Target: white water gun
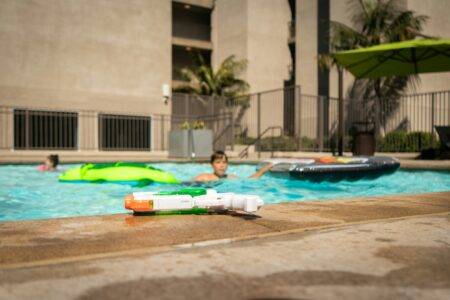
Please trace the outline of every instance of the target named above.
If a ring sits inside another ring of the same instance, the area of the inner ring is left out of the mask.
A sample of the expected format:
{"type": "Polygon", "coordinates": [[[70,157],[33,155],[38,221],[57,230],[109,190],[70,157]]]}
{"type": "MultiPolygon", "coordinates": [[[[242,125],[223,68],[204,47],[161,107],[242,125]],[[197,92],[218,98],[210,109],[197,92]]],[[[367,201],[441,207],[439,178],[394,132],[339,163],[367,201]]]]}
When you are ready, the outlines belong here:
{"type": "Polygon", "coordinates": [[[193,188],[189,188],[176,191],[166,192],[136,192],[125,197],[125,208],[137,212],[159,212],[182,211],[192,211],[199,210],[204,212],[208,212],[230,210],[237,210],[252,213],[257,211],[264,204],[262,199],[256,195],[245,195],[230,193],[219,193],[213,189],[193,188]]]}

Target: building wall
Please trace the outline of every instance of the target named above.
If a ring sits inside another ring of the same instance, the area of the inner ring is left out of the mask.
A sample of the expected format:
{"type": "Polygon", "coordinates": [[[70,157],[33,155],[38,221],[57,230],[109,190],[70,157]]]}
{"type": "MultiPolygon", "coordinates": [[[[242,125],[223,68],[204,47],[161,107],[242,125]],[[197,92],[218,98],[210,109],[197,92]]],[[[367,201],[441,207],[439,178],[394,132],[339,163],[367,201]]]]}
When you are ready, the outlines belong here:
{"type": "MultiPolygon", "coordinates": [[[[296,84],[300,86],[300,90],[301,94],[312,95],[317,95],[318,87],[317,80],[318,76],[317,59],[318,48],[317,35],[317,31],[318,5],[317,1],[305,0],[297,0],[296,35],[296,84]]],[[[312,98],[303,96],[300,100],[301,119],[299,123],[302,136],[315,137],[317,132],[317,106],[312,98]]]]}
{"type": "Polygon", "coordinates": [[[215,0],[176,0],[173,2],[177,2],[185,4],[199,6],[207,8],[212,8],[214,5],[215,0]]]}
{"type": "MultiPolygon", "coordinates": [[[[424,34],[436,37],[450,39],[450,23],[449,19],[450,5],[450,1],[446,0],[407,0],[407,8],[423,15],[429,16],[429,19],[424,29],[424,34]]],[[[445,73],[423,74],[420,77],[421,82],[419,86],[416,90],[416,92],[424,92],[444,90],[450,90],[450,72],[445,73]]]]}
{"type": "Polygon", "coordinates": [[[283,88],[284,80],[289,79],[289,67],[291,60],[288,44],[288,23],[291,19],[291,15],[288,1],[258,0],[248,0],[248,11],[247,32],[248,40],[247,49],[248,68],[247,79],[250,83],[252,92],[257,92],[283,88]]]}
{"type": "Polygon", "coordinates": [[[28,1],[2,0],[0,4],[0,64],[2,68],[0,75],[0,105],[36,108],[102,110],[147,113],[167,113],[171,110],[162,101],[162,84],[171,82],[171,0],[132,0],[128,1],[116,0],[64,0],[28,1]]]}
{"type": "Polygon", "coordinates": [[[317,1],[305,0],[297,0],[297,4],[296,8],[297,12],[296,23],[296,55],[297,59],[296,66],[296,84],[301,86],[301,92],[304,94],[317,95],[317,13],[318,5],[317,1]]]}
{"type": "Polygon", "coordinates": [[[283,80],[289,79],[288,67],[291,62],[288,45],[288,23],[290,19],[290,9],[287,1],[259,0],[217,0],[213,14],[213,64],[216,68],[227,56],[234,54],[240,59],[247,59],[248,63],[247,71],[243,73],[242,77],[249,82],[251,88],[250,92],[259,92],[283,87],[283,80]]]}
{"type": "MultiPolygon", "coordinates": [[[[218,0],[215,5],[212,15],[212,39],[213,47],[212,64],[214,68],[218,68],[224,59],[231,55],[235,55],[239,59],[247,59],[248,55],[247,42],[248,38],[247,31],[247,24],[248,4],[247,0],[218,0]]],[[[247,71],[242,74],[243,79],[247,77],[247,71]]]]}
{"type": "MultiPolygon", "coordinates": [[[[288,46],[288,23],[291,17],[288,1],[258,0],[217,0],[213,14],[212,30],[213,52],[213,66],[217,68],[226,57],[233,54],[239,59],[246,59],[248,63],[246,71],[240,76],[250,84],[250,93],[254,93],[283,88],[284,80],[289,79],[289,65],[292,64],[288,46]]],[[[283,97],[272,98],[265,94],[261,98],[262,118],[261,131],[270,126],[283,124],[283,97]]],[[[248,126],[248,135],[257,137],[257,123],[254,117],[257,113],[257,105],[251,105],[243,122],[248,126]]]]}
{"type": "MultiPolygon", "coordinates": [[[[330,20],[340,22],[348,26],[352,27],[351,17],[351,13],[348,9],[347,2],[330,1],[330,20]]],[[[330,97],[338,97],[338,73],[336,68],[330,69],[330,97]]],[[[343,75],[344,73],[344,98],[346,93],[353,83],[354,79],[352,74],[344,70],[343,75]]]]}

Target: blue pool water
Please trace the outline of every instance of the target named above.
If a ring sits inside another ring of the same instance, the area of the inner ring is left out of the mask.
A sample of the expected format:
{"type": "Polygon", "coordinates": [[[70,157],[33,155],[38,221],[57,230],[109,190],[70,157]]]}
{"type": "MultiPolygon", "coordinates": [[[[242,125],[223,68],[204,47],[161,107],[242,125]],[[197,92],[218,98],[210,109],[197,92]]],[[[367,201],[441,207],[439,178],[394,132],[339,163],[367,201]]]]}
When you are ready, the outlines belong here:
{"type": "MultiPolygon", "coordinates": [[[[53,218],[59,217],[95,215],[119,213],[126,212],[123,208],[123,199],[125,195],[135,191],[168,190],[180,188],[180,186],[157,184],[151,185],[141,188],[115,184],[63,183],[58,182],[59,172],[38,172],[35,166],[15,165],[0,166],[0,221],[53,218]]],[[[410,194],[450,190],[450,172],[422,171],[398,171],[394,174],[381,177],[375,180],[362,180],[354,182],[343,181],[336,183],[323,182],[319,183],[312,183],[305,181],[293,180],[265,175],[260,180],[245,179],[255,172],[256,166],[243,164],[229,166],[229,173],[239,175],[242,179],[236,180],[224,180],[213,187],[220,192],[228,192],[256,194],[262,197],[266,203],[275,203],[287,201],[301,201],[315,199],[326,199],[406,193],[410,194]]],[[[159,163],[152,165],[164,170],[172,172],[181,180],[187,181],[197,174],[210,171],[209,164],[189,164],[159,163]]],[[[76,165],[64,165],[59,168],[63,171],[76,165]]]]}

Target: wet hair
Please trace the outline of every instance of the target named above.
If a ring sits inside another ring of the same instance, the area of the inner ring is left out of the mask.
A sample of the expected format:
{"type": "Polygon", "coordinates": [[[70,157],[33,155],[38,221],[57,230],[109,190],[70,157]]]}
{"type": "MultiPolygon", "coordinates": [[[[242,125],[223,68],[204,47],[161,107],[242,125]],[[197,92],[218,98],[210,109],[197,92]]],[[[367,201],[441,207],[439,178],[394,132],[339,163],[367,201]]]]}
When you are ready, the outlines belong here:
{"type": "Polygon", "coordinates": [[[226,162],[228,162],[228,158],[226,154],[222,151],[215,151],[211,156],[210,161],[211,165],[215,160],[220,159],[225,159],[226,162]]]}
{"type": "Polygon", "coordinates": [[[59,156],[55,154],[54,154],[47,156],[47,157],[52,164],[55,169],[59,163],[59,156]]]}

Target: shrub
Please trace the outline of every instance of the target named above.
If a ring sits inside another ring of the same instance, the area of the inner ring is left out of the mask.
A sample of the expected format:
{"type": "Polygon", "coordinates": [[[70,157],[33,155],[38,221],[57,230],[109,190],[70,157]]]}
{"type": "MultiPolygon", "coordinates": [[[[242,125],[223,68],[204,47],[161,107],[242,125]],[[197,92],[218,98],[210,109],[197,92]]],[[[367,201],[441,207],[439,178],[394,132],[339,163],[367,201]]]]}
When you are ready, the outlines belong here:
{"type": "Polygon", "coordinates": [[[394,132],[389,132],[386,136],[380,139],[378,143],[378,151],[383,152],[405,152],[407,132],[403,131],[392,131],[394,132]]]}
{"type": "Polygon", "coordinates": [[[297,151],[298,147],[297,143],[295,139],[296,138],[285,136],[280,136],[276,137],[267,137],[260,140],[258,144],[257,150],[262,151],[297,151]]]}
{"type": "Polygon", "coordinates": [[[316,139],[311,138],[304,136],[302,137],[301,138],[301,148],[307,150],[314,150],[317,146],[316,139]]]}
{"type": "Polygon", "coordinates": [[[435,143],[432,138],[432,134],[427,132],[412,132],[408,133],[404,131],[395,131],[389,133],[384,137],[379,140],[377,149],[381,152],[420,152],[422,149],[434,147],[435,143]]]}
{"type": "Polygon", "coordinates": [[[409,147],[407,147],[409,152],[418,152],[423,149],[430,148],[434,147],[433,137],[431,133],[425,132],[412,132],[407,135],[407,143],[409,147]]]}
{"type": "Polygon", "coordinates": [[[257,138],[246,136],[248,137],[240,136],[235,138],[235,144],[248,145],[250,145],[254,143],[256,139],[257,138]]]}
{"type": "MultiPolygon", "coordinates": [[[[283,136],[272,137],[268,137],[262,138],[257,146],[257,151],[298,151],[298,141],[296,137],[292,137],[283,135],[283,136]]],[[[315,139],[304,136],[301,139],[301,143],[302,149],[309,150],[316,149],[317,145],[315,139]]],[[[248,136],[246,137],[240,136],[235,138],[235,144],[248,145],[255,144],[256,138],[248,136]]]]}
{"type": "Polygon", "coordinates": [[[187,130],[192,129],[196,130],[205,129],[205,125],[203,121],[197,120],[190,123],[186,121],[180,125],[180,129],[187,130]]]}

